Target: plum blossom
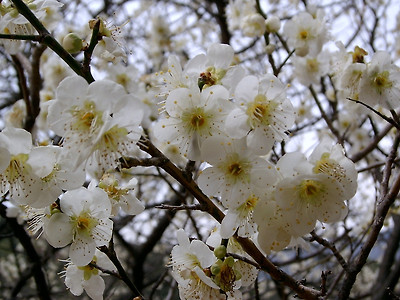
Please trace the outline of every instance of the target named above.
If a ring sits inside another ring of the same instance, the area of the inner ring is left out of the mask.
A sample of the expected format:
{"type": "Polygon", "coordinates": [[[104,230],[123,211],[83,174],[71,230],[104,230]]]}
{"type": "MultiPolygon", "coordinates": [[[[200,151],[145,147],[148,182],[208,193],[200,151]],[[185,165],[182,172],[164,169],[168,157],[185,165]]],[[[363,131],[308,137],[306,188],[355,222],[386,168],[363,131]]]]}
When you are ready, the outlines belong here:
{"type": "Polygon", "coordinates": [[[62,194],[64,190],[74,189],[82,186],[85,180],[85,172],[80,167],[73,170],[69,169],[69,161],[62,156],[63,147],[51,146],[42,146],[33,148],[31,151],[27,162],[31,167],[36,175],[41,179],[37,181],[38,188],[40,188],[40,197],[38,197],[32,202],[30,202],[30,206],[37,208],[45,207],[53,203],[62,194]]]}
{"type": "Polygon", "coordinates": [[[212,166],[203,170],[199,176],[198,183],[204,192],[209,195],[221,197],[221,201],[226,208],[237,208],[246,203],[249,196],[248,191],[257,188],[268,190],[268,188],[272,188],[277,176],[274,166],[247,149],[245,139],[235,140],[228,139],[226,138],[212,137],[204,143],[201,149],[202,159],[206,160],[212,166]]]}
{"type": "Polygon", "coordinates": [[[243,33],[243,35],[250,37],[258,37],[262,36],[265,32],[266,30],[266,26],[264,17],[257,13],[252,13],[254,14],[250,14],[243,18],[241,25],[241,29],[243,33]]]}
{"type": "Polygon", "coordinates": [[[214,85],[222,85],[232,92],[236,85],[244,75],[244,69],[239,66],[231,66],[234,58],[234,50],[230,45],[224,44],[212,44],[208,49],[206,54],[200,54],[191,59],[187,64],[185,68],[185,74],[193,79],[197,82],[201,90],[214,85]]]}
{"type": "Polygon", "coordinates": [[[298,81],[302,84],[306,86],[310,86],[312,84],[320,84],[320,78],[328,74],[329,70],[329,52],[322,51],[315,57],[309,55],[302,57],[297,56],[293,57],[294,73],[298,81]]]}
{"type": "Polygon", "coordinates": [[[126,213],[132,215],[136,215],[140,213],[144,210],[144,206],[136,197],[133,192],[137,184],[137,178],[132,178],[129,182],[121,184],[114,174],[106,173],[102,177],[98,186],[106,192],[112,204],[112,208],[111,215],[115,217],[118,213],[120,208],[126,213]]]}
{"type": "Polygon", "coordinates": [[[283,30],[284,34],[288,39],[288,45],[296,49],[296,55],[303,56],[309,54],[314,56],[318,54],[321,50],[323,45],[327,40],[328,36],[327,31],[326,24],[324,20],[320,18],[314,18],[310,13],[306,12],[301,12],[285,23],[283,30]]]}
{"type": "Polygon", "coordinates": [[[96,249],[95,254],[92,259],[90,263],[84,266],[78,266],[71,262],[72,261],[67,261],[66,270],[62,273],[65,278],[65,285],[74,296],[79,296],[85,291],[90,298],[94,300],[102,300],[105,288],[105,284],[103,279],[101,275],[103,275],[102,271],[96,268],[96,266],[108,271],[116,271],[116,268],[105,254],[100,251],[96,249]]]}
{"type": "Polygon", "coordinates": [[[103,171],[107,168],[117,167],[118,160],[121,156],[128,155],[134,150],[141,133],[140,125],[143,115],[139,101],[132,96],[126,93],[122,86],[109,80],[99,80],[89,84],[80,76],[71,76],[61,82],[56,91],[56,99],[51,101],[48,111],[47,121],[51,130],[63,137],[63,146],[66,150],[72,166],[76,168],[90,158],[89,164],[97,166],[103,171]]]}
{"type": "MultiPolygon", "coordinates": [[[[17,9],[13,4],[12,1],[2,1],[0,4],[0,33],[7,34],[12,34],[27,35],[34,34],[36,31],[30,23],[17,9]]],[[[32,0],[26,1],[24,1],[28,7],[42,23],[45,23],[46,27],[50,29],[56,20],[53,16],[57,14],[58,9],[64,4],[56,0],[32,0]]],[[[2,40],[1,43],[10,54],[16,54],[20,49],[22,42],[17,40],[2,40]]]]}
{"type": "Polygon", "coordinates": [[[177,231],[177,236],[179,244],[172,249],[171,256],[172,275],[178,283],[179,293],[181,299],[193,300],[198,299],[209,299],[213,300],[224,299],[242,299],[241,294],[238,290],[240,282],[241,274],[235,268],[235,262],[233,257],[216,257],[206,244],[197,240],[190,241],[182,228],[177,231]]]}
{"type": "Polygon", "coordinates": [[[239,83],[235,91],[235,101],[236,107],[229,114],[226,120],[226,132],[233,138],[239,138],[246,137],[247,141],[247,146],[258,155],[263,155],[270,151],[275,141],[283,141],[286,137],[286,132],[294,124],[295,118],[294,108],[289,100],[286,96],[285,88],[278,78],[272,75],[268,74],[259,79],[252,75],[244,77],[239,83]]]}
{"type": "Polygon", "coordinates": [[[111,214],[111,205],[106,192],[99,188],[95,187],[88,189],[81,187],[81,188],[67,191],[60,199],[60,211],[54,211],[44,228],[47,240],[52,247],[60,248],[72,243],[69,250],[69,255],[73,263],[78,266],[84,266],[90,263],[94,256],[96,247],[106,245],[111,239],[113,223],[109,218],[111,214]]]}
{"type": "Polygon", "coordinates": [[[400,69],[392,63],[389,53],[382,51],[378,51],[373,56],[365,71],[362,74],[359,85],[359,100],[371,106],[374,106],[378,104],[385,108],[392,109],[397,109],[400,105],[400,69]]]}
{"type": "Polygon", "coordinates": [[[35,174],[34,170],[28,162],[29,156],[32,149],[32,139],[31,134],[23,129],[10,127],[6,127],[0,134],[0,153],[2,157],[0,167],[0,183],[1,181],[0,190],[3,195],[8,191],[11,198],[15,200],[18,204],[31,204],[40,198],[40,180],[39,176],[35,174]]]}
{"type": "Polygon", "coordinates": [[[169,95],[165,104],[166,118],[160,120],[153,128],[154,136],[161,142],[166,142],[169,144],[176,144],[179,148],[181,154],[192,160],[196,160],[200,159],[200,148],[203,142],[208,138],[215,135],[226,136],[224,129],[224,121],[228,112],[231,104],[228,100],[228,91],[220,85],[215,85],[200,92],[198,88],[182,88],[173,90],[169,95]]]}
{"type": "Polygon", "coordinates": [[[190,242],[186,234],[182,228],[177,231],[178,244],[172,249],[170,266],[172,266],[172,275],[177,282],[181,299],[193,300],[198,299],[209,299],[214,300],[221,299],[226,299],[225,295],[221,294],[219,291],[219,287],[214,283],[210,277],[211,273],[209,269],[217,260],[212,251],[203,242],[196,240],[190,242]]]}

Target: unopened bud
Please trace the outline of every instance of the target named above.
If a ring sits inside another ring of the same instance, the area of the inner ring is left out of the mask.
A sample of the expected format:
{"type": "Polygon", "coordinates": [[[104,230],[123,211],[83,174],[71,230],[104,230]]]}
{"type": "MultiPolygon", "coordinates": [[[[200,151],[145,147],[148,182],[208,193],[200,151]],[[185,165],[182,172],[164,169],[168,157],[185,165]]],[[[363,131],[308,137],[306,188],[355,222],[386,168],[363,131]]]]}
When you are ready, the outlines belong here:
{"type": "Polygon", "coordinates": [[[271,33],[275,33],[279,30],[281,26],[281,22],[279,18],[276,16],[270,16],[265,20],[266,30],[267,32],[271,33]]]}
{"type": "Polygon", "coordinates": [[[268,44],[265,48],[267,54],[270,55],[274,52],[276,48],[275,45],[271,44],[268,44]]]}
{"type": "Polygon", "coordinates": [[[64,38],[62,44],[64,49],[70,53],[75,54],[73,53],[77,53],[81,51],[83,46],[83,42],[82,40],[77,34],[73,33],[68,33],[64,38]]]}
{"type": "Polygon", "coordinates": [[[223,264],[222,260],[218,259],[220,260],[218,260],[211,266],[210,270],[212,275],[217,275],[221,272],[221,268],[223,264]]]}
{"type": "Polygon", "coordinates": [[[214,255],[219,259],[221,259],[225,257],[227,250],[226,252],[226,247],[224,245],[220,245],[214,249],[214,255]]]}

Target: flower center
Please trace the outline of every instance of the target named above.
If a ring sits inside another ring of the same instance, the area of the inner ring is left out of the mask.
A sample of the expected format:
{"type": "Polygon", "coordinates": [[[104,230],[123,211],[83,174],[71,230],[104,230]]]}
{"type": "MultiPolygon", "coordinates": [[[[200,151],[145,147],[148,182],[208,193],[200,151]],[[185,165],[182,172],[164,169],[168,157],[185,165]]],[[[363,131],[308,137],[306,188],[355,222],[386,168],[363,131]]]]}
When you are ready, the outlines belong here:
{"type": "Polygon", "coordinates": [[[386,88],[391,88],[392,86],[392,81],[389,80],[389,72],[387,71],[383,71],[383,72],[376,74],[373,79],[373,84],[375,87],[376,91],[380,94],[382,94],[383,90],[386,88]]]}
{"type": "Polygon", "coordinates": [[[259,200],[260,199],[253,194],[252,195],[248,197],[244,203],[237,208],[237,211],[239,211],[240,217],[247,220],[252,214],[256,205],[259,200]]]}
{"type": "Polygon", "coordinates": [[[312,73],[314,73],[318,72],[319,66],[319,65],[318,61],[314,58],[312,59],[307,59],[307,70],[312,73]]]}
{"type": "Polygon", "coordinates": [[[198,79],[198,85],[200,89],[201,90],[219,83],[225,75],[227,70],[223,69],[217,69],[213,66],[209,66],[204,72],[200,73],[200,75],[198,79]]]}
{"type": "Polygon", "coordinates": [[[266,96],[261,94],[260,94],[255,97],[255,98],[253,102],[249,104],[246,113],[249,116],[250,120],[250,126],[251,126],[253,130],[256,124],[256,123],[260,123],[265,126],[269,125],[271,120],[272,114],[271,112],[279,105],[275,102],[267,100],[266,96]]]}
{"type": "Polygon", "coordinates": [[[85,101],[83,107],[73,106],[70,111],[75,120],[71,127],[71,129],[79,131],[89,131],[93,132],[96,128],[97,129],[103,125],[102,116],[102,112],[96,110],[95,103],[92,101],[85,101]]]}
{"type": "Polygon", "coordinates": [[[207,128],[208,121],[209,115],[208,115],[204,112],[204,108],[200,107],[196,107],[191,110],[192,111],[186,112],[182,115],[182,120],[185,125],[186,123],[186,127],[189,132],[197,131],[201,131],[207,128]]]}
{"type": "Polygon", "coordinates": [[[244,180],[248,181],[250,180],[249,175],[249,169],[251,166],[248,162],[240,158],[238,154],[236,153],[232,153],[227,156],[227,157],[225,161],[218,165],[218,168],[222,171],[223,171],[227,179],[231,181],[231,183],[235,183],[239,180],[244,180]]]}
{"type": "Polygon", "coordinates": [[[78,235],[82,235],[86,237],[92,236],[91,235],[92,231],[94,227],[98,226],[98,221],[89,214],[89,212],[83,212],[78,216],[73,216],[71,217],[71,221],[73,225],[74,231],[74,238],[78,235]]]}
{"type": "Polygon", "coordinates": [[[299,38],[302,40],[307,40],[309,36],[309,34],[307,30],[303,30],[299,32],[299,38]]]}
{"type": "Polygon", "coordinates": [[[313,205],[314,206],[319,206],[321,203],[320,197],[321,195],[324,191],[324,186],[319,182],[315,180],[307,179],[308,180],[304,180],[296,187],[297,189],[298,195],[299,197],[304,203],[313,205]]]}
{"type": "MultiPolygon", "coordinates": [[[[78,266],[78,269],[82,270],[84,273],[84,280],[86,280],[86,281],[90,279],[92,275],[98,275],[99,272],[98,269],[93,266],[89,264],[85,266],[78,266]]],[[[91,262],[92,264],[96,264],[97,260],[97,258],[98,257],[94,256],[91,262]]]]}
{"type": "Polygon", "coordinates": [[[242,169],[239,163],[233,163],[232,165],[228,166],[228,171],[231,175],[236,176],[240,175],[240,172],[241,174],[243,170],[242,169]]]}
{"type": "Polygon", "coordinates": [[[28,154],[20,154],[13,156],[10,161],[8,168],[5,171],[5,176],[8,182],[11,183],[17,181],[22,175],[23,177],[24,171],[28,173],[28,169],[29,165],[25,163],[28,159],[28,154]]]}
{"type": "Polygon", "coordinates": [[[330,158],[330,154],[328,153],[324,153],[321,157],[321,159],[315,163],[315,165],[313,169],[313,172],[317,174],[319,173],[323,173],[332,176],[337,180],[341,182],[343,178],[347,177],[346,176],[344,168],[335,161],[331,159],[330,158]]]}

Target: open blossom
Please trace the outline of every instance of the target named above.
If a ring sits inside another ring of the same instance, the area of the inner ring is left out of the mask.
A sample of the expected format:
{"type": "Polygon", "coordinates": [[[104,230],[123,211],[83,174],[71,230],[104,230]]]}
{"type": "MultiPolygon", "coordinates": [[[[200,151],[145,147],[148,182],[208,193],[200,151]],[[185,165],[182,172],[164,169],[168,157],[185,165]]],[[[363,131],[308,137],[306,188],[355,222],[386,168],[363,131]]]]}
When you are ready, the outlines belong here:
{"type": "Polygon", "coordinates": [[[219,287],[213,282],[209,276],[211,272],[208,270],[208,275],[204,272],[217,260],[212,251],[203,242],[196,240],[190,242],[186,234],[183,229],[177,230],[177,236],[179,244],[172,249],[171,256],[172,275],[177,282],[181,299],[193,300],[198,299],[209,299],[214,300],[227,298],[219,292],[219,287]]]}
{"type": "Polygon", "coordinates": [[[4,194],[8,191],[11,198],[15,200],[18,204],[31,204],[37,200],[40,195],[40,179],[38,175],[36,175],[32,166],[28,163],[29,155],[32,149],[32,139],[31,134],[23,129],[15,128],[9,127],[11,128],[5,128],[0,134],[0,150],[1,158],[0,171],[1,193],[4,194]]]}
{"type": "Polygon", "coordinates": [[[306,12],[301,12],[285,23],[283,30],[284,34],[288,38],[288,42],[289,46],[296,49],[296,54],[302,56],[309,54],[314,56],[318,54],[321,50],[323,45],[327,40],[328,35],[326,25],[324,21],[318,18],[314,18],[310,13],[306,12]]]}
{"type": "MultiPolygon", "coordinates": [[[[12,1],[2,1],[0,4],[0,33],[5,34],[16,34],[25,35],[34,34],[36,31],[27,19],[23,15],[18,12],[17,8],[13,5],[12,1]]],[[[56,12],[63,4],[56,0],[31,0],[29,1],[25,1],[28,7],[45,26],[50,29],[56,20],[52,17],[56,14],[56,12]]],[[[10,54],[15,54],[20,51],[21,41],[13,40],[5,40],[1,42],[10,54]]]]}
{"type": "Polygon", "coordinates": [[[365,71],[362,74],[359,85],[359,100],[371,106],[380,105],[383,107],[390,109],[397,109],[400,105],[400,69],[392,63],[389,53],[382,51],[378,51],[373,56],[365,71]]]}
{"type": "Polygon", "coordinates": [[[270,151],[275,141],[281,141],[286,138],[286,132],[294,124],[295,118],[294,108],[289,100],[286,96],[285,88],[278,78],[272,75],[268,74],[260,79],[251,75],[243,78],[239,83],[235,91],[235,99],[236,107],[229,114],[226,120],[226,129],[228,134],[233,138],[241,138],[246,136],[247,140],[247,146],[257,154],[263,155],[270,151]]]}
{"type": "Polygon", "coordinates": [[[342,220],[346,215],[348,210],[344,201],[349,199],[354,195],[356,186],[356,173],[353,165],[350,160],[344,158],[343,154],[339,155],[337,149],[331,158],[326,152],[321,153],[326,146],[324,144],[314,155],[311,159],[315,164],[314,166],[303,154],[295,152],[286,154],[277,162],[277,168],[282,175],[283,179],[277,184],[275,192],[275,199],[283,214],[287,222],[291,224],[293,235],[300,236],[312,230],[317,220],[326,223],[336,222],[342,220]]]}
{"type": "Polygon", "coordinates": [[[200,54],[191,59],[187,64],[185,68],[185,74],[186,74],[197,82],[199,87],[202,89],[215,85],[222,85],[230,91],[233,90],[236,85],[244,75],[244,70],[238,66],[231,66],[234,56],[234,50],[230,45],[224,44],[213,44],[208,49],[206,54],[200,54]]]}
{"type": "Polygon", "coordinates": [[[166,118],[160,120],[154,127],[154,135],[159,141],[177,145],[182,155],[192,160],[196,160],[200,159],[200,148],[203,142],[208,138],[214,135],[226,135],[224,132],[224,121],[231,103],[228,100],[228,91],[220,85],[216,85],[204,90],[201,93],[198,88],[181,88],[172,91],[168,97],[165,104],[166,118]]]}
{"type": "Polygon", "coordinates": [[[292,234],[291,225],[283,213],[283,209],[277,205],[273,194],[269,194],[269,196],[258,201],[254,210],[254,214],[253,218],[258,230],[257,241],[261,249],[268,255],[272,250],[276,252],[283,249],[289,245],[292,239],[292,234]]]}
{"type": "Polygon", "coordinates": [[[343,188],[343,195],[346,200],[354,196],[357,190],[357,172],[354,163],[344,155],[344,148],[339,144],[335,144],[333,145],[329,138],[325,136],[320,143],[314,150],[308,159],[310,163],[314,164],[313,173],[317,174],[322,173],[326,174],[335,179],[343,188]]]}
{"type": "Polygon", "coordinates": [[[136,100],[125,92],[122,86],[114,82],[106,80],[98,80],[89,85],[81,76],[71,76],[62,81],[56,90],[56,99],[51,101],[47,118],[50,129],[63,138],[63,146],[67,151],[72,167],[77,167],[91,157],[91,164],[97,163],[102,170],[115,167],[120,156],[127,155],[135,148],[141,132],[140,123],[144,112],[136,104],[136,100]]]}
{"type": "Polygon", "coordinates": [[[105,173],[102,177],[100,181],[98,186],[106,192],[111,202],[112,206],[112,210],[111,215],[115,217],[118,213],[120,208],[126,213],[132,215],[136,215],[140,213],[144,210],[144,206],[136,197],[133,192],[137,184],[137,178],[132,178],[127,184],[120,184],[115,175],[113,174],[105,173]]]}
{"type": "Polygon", "coordinates": [[[237,208],[245,203],[248,196],[248,191],[257,188],[261,188],[265,190],[272,187],[277,177],[276,171],[273,165],[251,152],[246,146],[246,142],[244,139],[236,140],[217,137],[213,137],[205,141],[201,149],[202,159],[213,165],[203,170],[199,176],[198,181],[199,186],[206,194],[214,196],[220,196],[223,204],[226,208],[237,208]]]}
{"type": "Polygon", "coordinates": [[[217,258],[204,242],[196,240],[190,241],[182,228],[177,231],[177,236],[179,244],[172,249],[171,256],[172,275],[178,284],[180,298],[188,300],[205,299],[215,300],[224,299],[241,299],[241,294],[238,290],[241,276],[235,268],[235,262],[233,257],[225,258],[223,262],[220,257],[217,258]]]}
{"type": "Polygon", "coordinates": [[[112,271],[116,271],[116,268],[105,254],[96,249],[95,254],[92,259],[90,263],[84,266],[78,266],[70,261],[68,261],[65,272],[64,272],[63,276],[65,276],[65,284],[72,294],[76,296],[80,296],[84,290],[90,298],[94,300],[102,300],[105,288],[105,284],[103,279],[101,275],[103,275],[102,271],[101,271],[94,266],[95,265],[105,270],[112,271]]]}
{"type": "Polygon", "coordinates": [[[221,227],[220,232],[222,238],[230,238],[237,231],[237,235],[243,237],[250,237],[254,236],[257,231],[257,227],[255,223],[253,218],[256,207],[258,202],[265,198],[267,193],[271,193],[273,188],[266,188],[263,192],[262,189],[248,189],[243,195],[243,203],[236,207],[229,207],[227,212],[224,218],[221,223],[221,227]]]}
{"type": "Polygon", "coordinates": [[[79,168],[72,170],[69,167],[69,161],[62,156],[63,147],[54,146],[41,146],[33,148],[29,155],[27,162],[31,167],[36,175],[41,179],[36,181],[39,189],[40,189],[40,196],[33,201],[30,201],[30,206],[37,208],[45,207],[52,204],[62,194],[64,190],[74,189],[82,186],[85,180],[85,172],[79,168]]]}
{"type": "Polygon", "coordinates": [[[313,84],[320,84],[320,78],[328,74],[330,65],[329,64],[329,53],[322,50],[316,57],[308,55],[303,57],[297,56],[293,57],[294,73],[297,80],[301,83],[306,86],[313,84]]]}
{"type": "Polygon", "coordinates": [[[254,14],[250,14],[243,18],[241,25],[241,29],[244,35],[250,37],[258,37],[262,36],[265,32],[266,30],[266,26],[264,17],[257,13],[252,13],[254,14]]]}
{"type": "Polygon", "coordinates": [[[84,266],[90,263],[94,256],[96,247],[106,245],[111,239],[113,223],[109,218],[111,213],[111,204],[106,193],[102,189],[94,187],[90,189],[82,188],[67,191],[61,198],[60,203],[60,212],[55,212],[51,215],[50,219],[44,228],[47,241],[54,247],[63,247],[71,243],[69,251],[69,255],[73,263],[78,266],[84,266]]]}

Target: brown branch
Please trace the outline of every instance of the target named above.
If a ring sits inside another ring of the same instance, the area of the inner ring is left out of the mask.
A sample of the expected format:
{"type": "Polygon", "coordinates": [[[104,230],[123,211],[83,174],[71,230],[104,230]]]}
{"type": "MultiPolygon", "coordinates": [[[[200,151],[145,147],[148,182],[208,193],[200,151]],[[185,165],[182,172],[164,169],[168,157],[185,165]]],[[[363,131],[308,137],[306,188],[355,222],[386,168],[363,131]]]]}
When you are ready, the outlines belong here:
{"type": "Polygon", "coordinates": [[[49,288],[47,284],[46,277],[42,269],[41,258],[34,247],[32,243],[31,238],[26,232],[23,227],[19,224],[15,218],[8,218],[6,214],[7,207],[0,203],[0,214],[2,218],[6,219],[14,233],[16,238],[17,238],[23,247],[27,256],[32,267],[32,272],[36,285],[39,299],[44,300],[51,300],[49,288]]]}
{"type": "Polygon", "coordinates": [[[312,237],[311,241],[315,240],[317,242],[321,245],[331,250],[331,251],[338,261],[344,270],[348,271],[348,265],[343,257],[339,252],[334,244],[316,234],[314,230],[310,233],[312,237]]]}
{"type": "MultiPolygon", "coordinates": [[[[396,199],[400,189],[400,174],[397,174],[393,184],[387,193],[381,194],[377,205],[377,209],[372,226],[371,227],[367,239],[362,246],[358,255],[350,264],[339,293],[338,298],[343,300],[349,298],[350,292],[355,282],[357,276],[365,264],[370,253],[377,240],[379,234],[383,226],[385,219],[390,207],[396,199]]],[[[396,136],[392,149],[387,161],[386,168],[391,168],[396,155],[400,140],[400,132],[396,136]]],[[[384,175],[382,186],[385,187],[389,177],[384,175]]],[[[390,171],[385,171],[386,174],[390,174],[390,171]]],[[[381,191],[385,191],[384,187],[381,191]]]]}

